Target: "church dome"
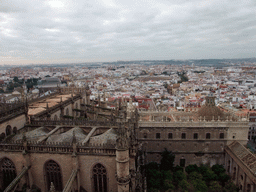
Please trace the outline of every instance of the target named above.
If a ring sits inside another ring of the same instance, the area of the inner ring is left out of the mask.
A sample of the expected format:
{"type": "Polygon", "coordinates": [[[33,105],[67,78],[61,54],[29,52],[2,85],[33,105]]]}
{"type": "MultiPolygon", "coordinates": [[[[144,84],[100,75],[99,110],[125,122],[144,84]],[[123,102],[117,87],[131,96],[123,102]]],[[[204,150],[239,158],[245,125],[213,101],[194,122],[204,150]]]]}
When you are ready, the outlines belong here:
{"type": "Polygon", "coordinates": [[[202,108],[198,110],[197,115],[198,119],[204,120],[205,119],[206,121],[210,121],[214,119],[215,121],[218,120],[225,120],[226,118],[226,116],[222,110],[215,106],[215,98],[213,96],[209,96],[207,97],[206,98],[206,103],[202,108]]]}

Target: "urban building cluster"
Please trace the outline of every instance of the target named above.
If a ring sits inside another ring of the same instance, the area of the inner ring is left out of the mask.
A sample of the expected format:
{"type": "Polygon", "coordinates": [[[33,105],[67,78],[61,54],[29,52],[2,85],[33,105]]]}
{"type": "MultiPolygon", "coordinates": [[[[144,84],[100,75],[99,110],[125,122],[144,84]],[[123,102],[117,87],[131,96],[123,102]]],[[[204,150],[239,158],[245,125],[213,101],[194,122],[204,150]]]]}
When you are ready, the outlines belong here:
{"type": "Polygon", "coordinates": [[[9,191],[14,190],[31,189],[45,191],[145,191],[147,187],[145,171],[141,168],[146,164],[153,161],[160,162],[161,158],[161,153],[165,148],[175,154],[175,164],[184,167],[191,164],[223,165],[234,182],[243,191],[256,191],[255,156],[254,157],[256,128],[255,95],[256,90],[255,67],[250,62],[241,64],[234,64],[221,68],[208,67],[164,65],[99,65],[92,67],[54,67],[48,68],[38,67],[5,69],[0,71],[1,92],[0,135],[0,189],[9,191]]]}

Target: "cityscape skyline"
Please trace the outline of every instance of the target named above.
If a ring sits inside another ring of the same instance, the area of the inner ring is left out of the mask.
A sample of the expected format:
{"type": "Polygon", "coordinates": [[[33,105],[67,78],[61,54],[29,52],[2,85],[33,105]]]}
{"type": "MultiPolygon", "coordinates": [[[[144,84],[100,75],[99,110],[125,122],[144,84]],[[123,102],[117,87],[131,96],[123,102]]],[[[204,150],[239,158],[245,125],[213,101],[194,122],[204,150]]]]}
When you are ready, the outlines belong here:
{"type": "Polygon", "coordinates": [[[146,3],[142,1],[117,1],[112,0],[92,1],[44,1],[40,2],[28,0],[21,2],[13,0],[11,1],[2,1],[0,8],[0,34],[1,44],[0,65],[23,64],[64,63],[99,62],[114,62],[120,60],[166,60],[173,59],[178,60],[197,59],[248,58],[255,57],[256,42],[256,18],[255,14],[256,6],[255,1],[203,1],[199,0],[191,1],[151,1],[146,3]]]}

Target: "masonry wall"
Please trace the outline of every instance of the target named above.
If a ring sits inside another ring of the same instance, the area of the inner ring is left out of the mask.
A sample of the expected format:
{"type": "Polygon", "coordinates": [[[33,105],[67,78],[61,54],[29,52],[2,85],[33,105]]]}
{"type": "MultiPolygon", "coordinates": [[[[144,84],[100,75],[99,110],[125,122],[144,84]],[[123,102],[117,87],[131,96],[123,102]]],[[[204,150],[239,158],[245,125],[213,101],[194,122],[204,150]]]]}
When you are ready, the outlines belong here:
{"type": "Polygon", "coordinates": [[[192,164],[207,164],[211,166],[215,164],[224,164],[224,147],[227,143],[227,127],[140,127],[138,133],[139,142],[141,142],[146,146],[147,154],[147,161],[149,162],[154,161],[160,163],[161,157],[161,153],[165,148],[169,151],[172,151],[175,155],[175,164],[180,165],[181,159],[185,159],[185,166],[192,164]],[[220,134],[224,134],[224,138],[220,137],[220,134]],[[182,134],[185,134],[185,138],[182,138],[182,134]],[[196,138],[194,134],[197,134],[196,138]]]}
{"type": "Polygon", "coordinates": [[[226,153],[225,154],[225,168],[227,172],[231,177],[234,183],[238,186],[241,191],[246,192],[254,192],[256,191],[255,176],[252,178],[252,173],[247,169],[245,167],[240,160],[236,156],[234,159],[234,156],[230,154],[226,153]]]}
{"type": "Polygon", "coordinates": [[[116,171],[116,165],[115,156],[79,156],[80,174],[81,186],[87,191],[93,191],[92,170],[94,166],[98,163],[100,163],[105,167],[107,171],[108,185],[108,191],[113,191],[113,192],[117,191],[117,182],[115,177],[116,171]]]}
{"type": "Polygon", "coordinates": [[[249,125],[245,127],[244,126],[242,127],[239,126],[235,127],[230,127],[228,130],[228,143],[226,144],[231,144],[234,140],[239,141],[242,145],[246,145],[247,143],[249,127],[249,125]]]}
{"type": "Polygon", "coordinates": [[[14,126],[15,128],[16,126],[17,130],[23,127],[24,127],[24,126],[26,122],[26,118],[25,114],[23,114],[19,116],[12,119],[1,124],[0,125],[0,134],[3,133],[7,134],[6,133],[6,128],[9,124],[11,127],[13,131],[14,126]]]}
{"type": "MultiPolygon", "coordinates": [[[[28,160],[31,164],[30,173],[30,181],[31,181],[30,185],[34,184],[41,189],[42,192],[47,192],[46,176],[44,169],[45,163],[50,160],[55,161],[59,165],[61,169],[63,188],[63,190],[67,182],[75,165],[75,158],[70,154],[62,154],[40,153],[27,153],[28,160]]],[[[117,184],[115,176],[116,172],[116,163],[115,156],[99,155],[77,155],[80,178],[80,185],[87,191],[93,191],[93,182],[92,177],[93,179],[92,171],[93,167],[98,163],[102,164],[107,170],[108,191],[113,191],[113,192],[117,191],[117,184]]],[[[25,157],[21,152],[0,152],[0,160],[5,157],[9,158],[13,162],[15,166],[17,175],[22,171],[23,166],[26,166],[26,162],[25,157]]],[[[25,176],[18,186],[17,190],[21,190],[24,183],[26,183],[25,176]]]]}

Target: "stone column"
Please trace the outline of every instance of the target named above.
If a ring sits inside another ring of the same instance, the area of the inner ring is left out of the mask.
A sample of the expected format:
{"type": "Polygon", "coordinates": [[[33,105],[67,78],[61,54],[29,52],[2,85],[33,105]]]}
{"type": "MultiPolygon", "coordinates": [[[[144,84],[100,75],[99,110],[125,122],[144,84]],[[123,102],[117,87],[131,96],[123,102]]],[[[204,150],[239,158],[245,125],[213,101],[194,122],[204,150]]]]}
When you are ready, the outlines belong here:
{"type": "Polygon", "coordinates": [[[129,184],[130,180],[129,169],[129,150],[127,149],[117,149],[116,152],[116,160],[117,172],[116,176],[118,188],[118,192],[129,192],[129,184]]]}
{"type": "Polygon", "coordinates": [[[127,130],[122,123],[120,128],[119,126],[118,133],[117,143],[116,150],[116,176],[118,192],[129,192],[130,177],[129,168],[129,150],[128,137],[127,130]]]}

